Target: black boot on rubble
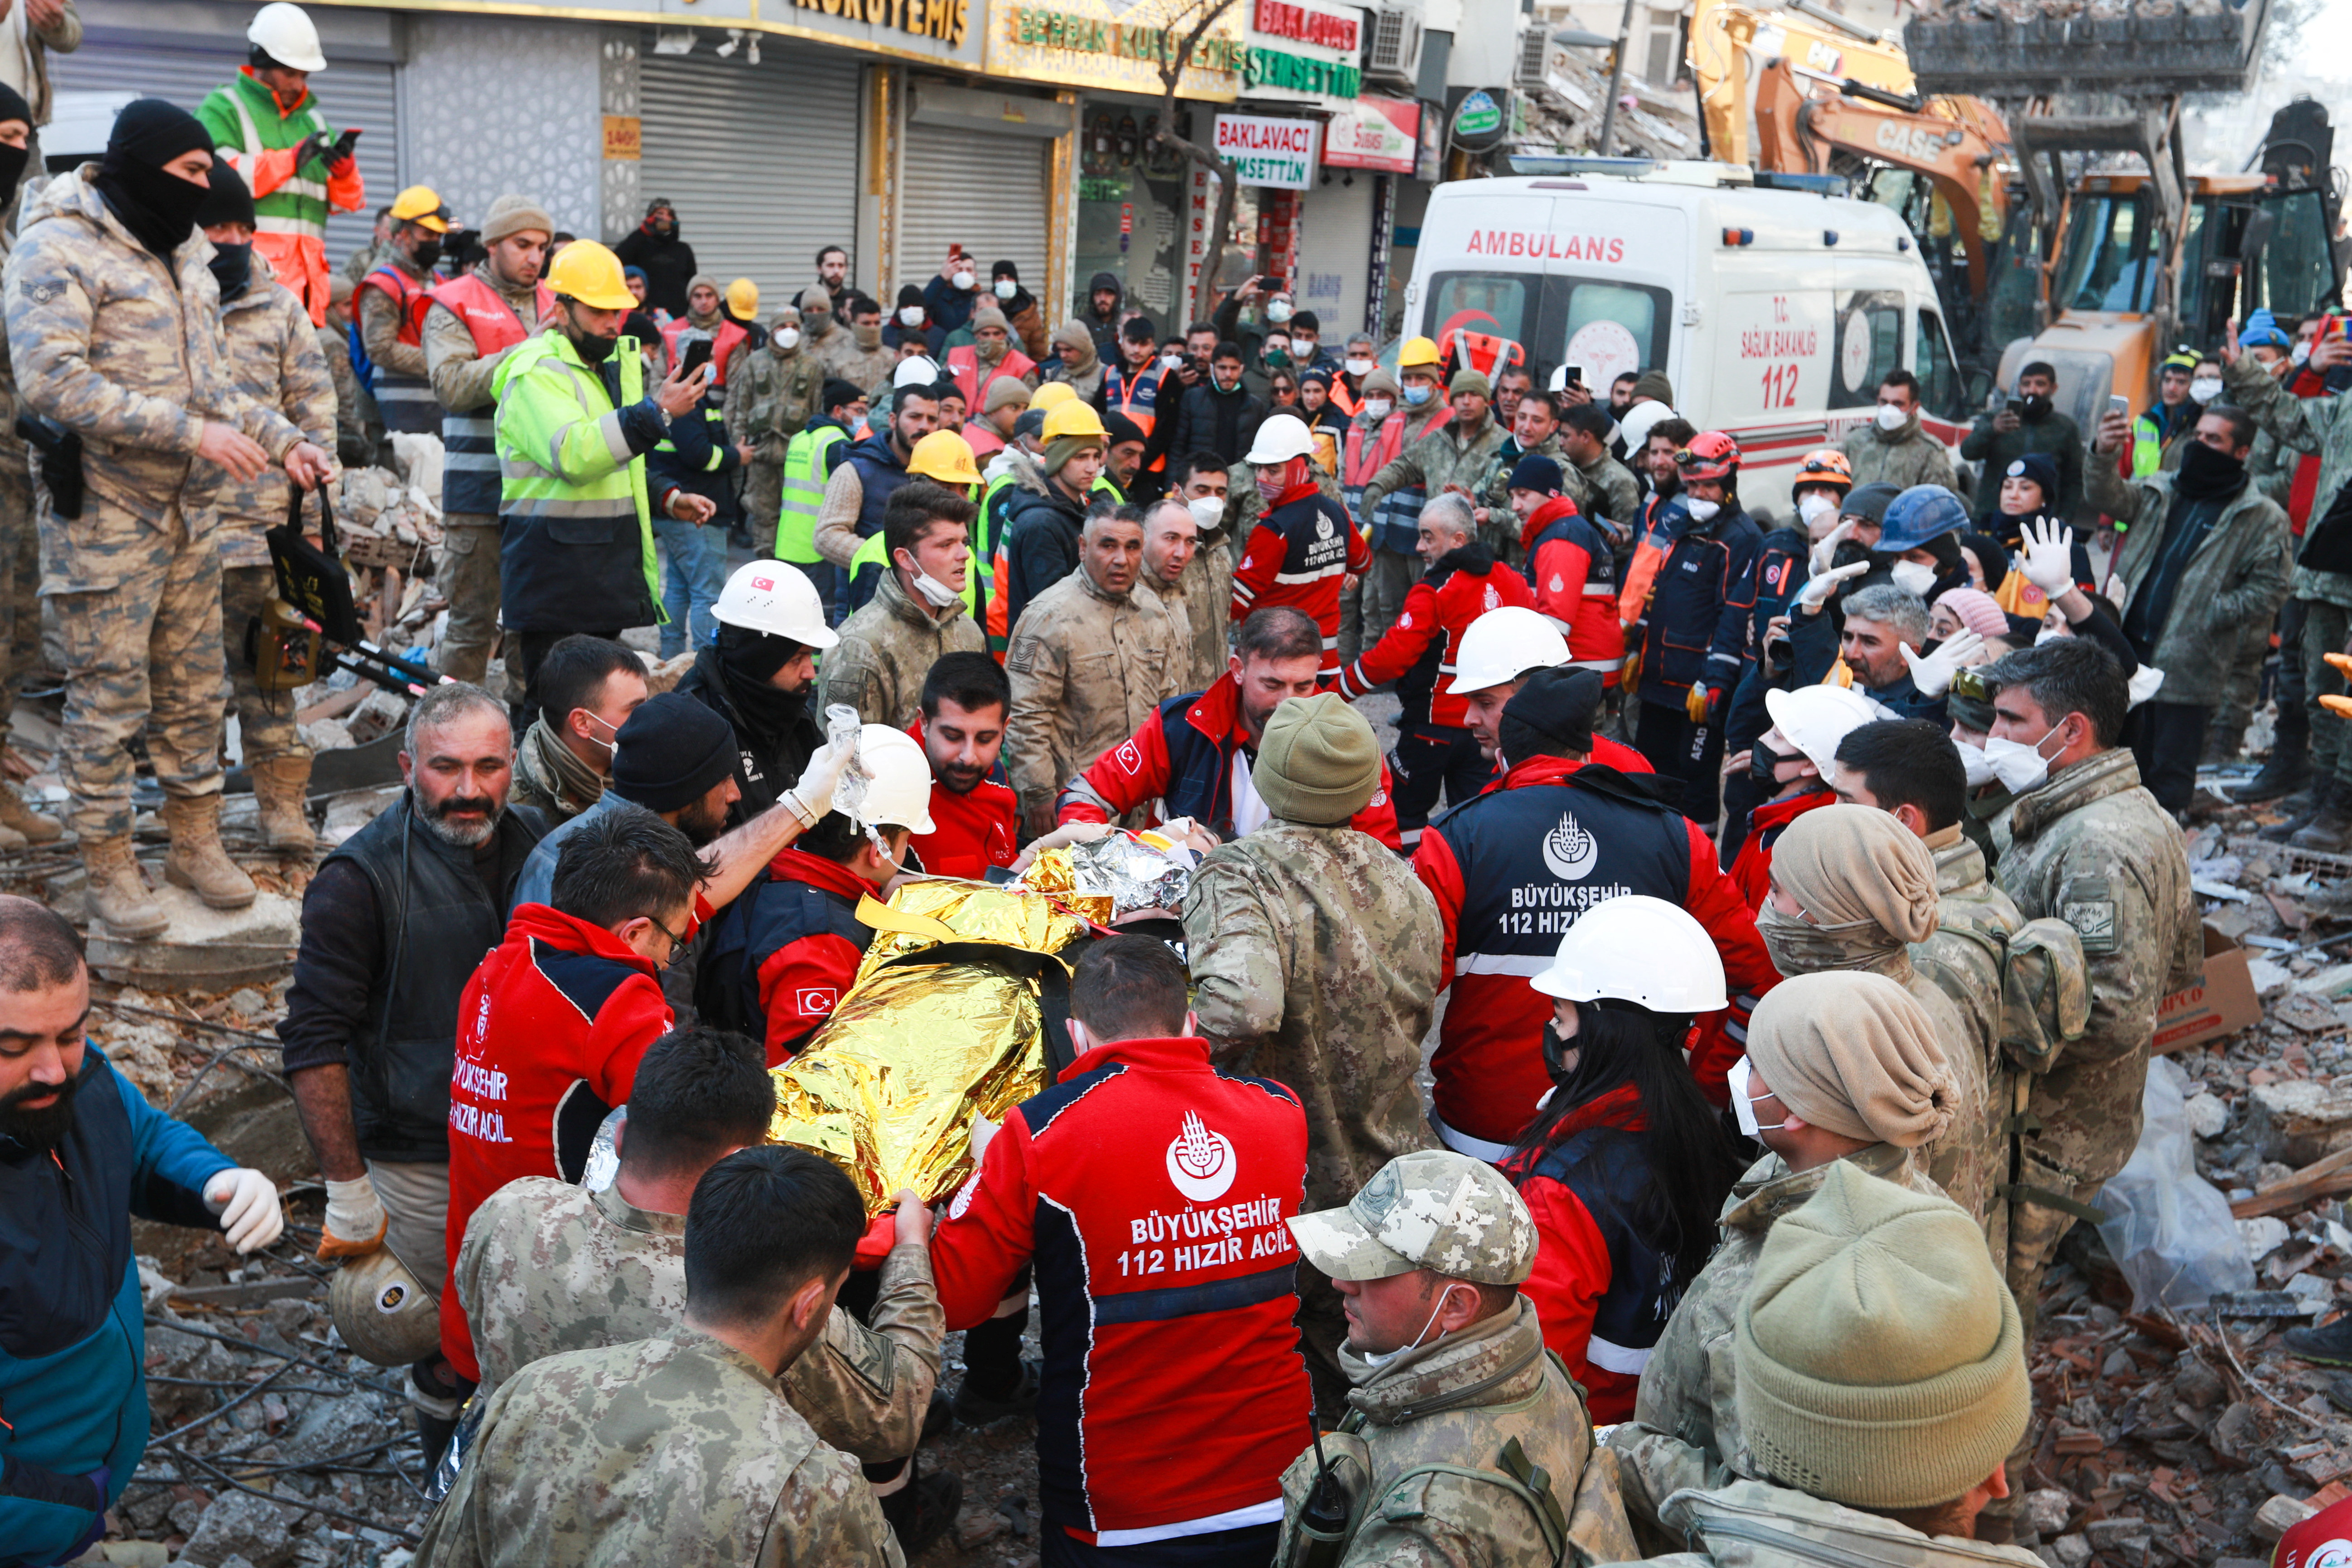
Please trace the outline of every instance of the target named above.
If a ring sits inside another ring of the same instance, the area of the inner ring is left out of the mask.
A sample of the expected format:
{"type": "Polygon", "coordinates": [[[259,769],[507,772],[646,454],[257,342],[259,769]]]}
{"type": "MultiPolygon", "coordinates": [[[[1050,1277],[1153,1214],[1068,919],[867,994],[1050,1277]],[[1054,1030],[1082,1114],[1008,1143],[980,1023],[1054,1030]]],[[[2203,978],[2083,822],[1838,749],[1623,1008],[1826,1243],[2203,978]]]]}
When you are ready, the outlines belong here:
{"type": "Polygon", "coordinates": [[[2315,821],[2322,813],[2335,805],[2337,795],[2337,785],[2333,774],[2314,777],[2309,786],[2307,802],[2303,809],[2284,821],[2263,829],[2259,836],[2263,839],[2284,843],[2315,821]]]}
{"type": "Polygon", "coordinates": [[[2277,734],[2271,753],[2254,777],[2231,788],[2228,794],[2239,805],[2255,805],[2283,798],[2310,783],[2313,771],[2302,735],[2277,734]]]}
{"type": "Polygon", "coordinates": [[[2324,1327],[2302,1328],[2288,1331],[2281,1336],[2280,1344],[2288,1353],[2305,1361],[2325,1365],[2352,1367],[2352,1315],[2347,1315],[2324,1327]]]}
{"type": "Polygon", "coordinates": [[[2338,778],[2325,795],[2315,814],[2285,840],[2291,847],[2329,853],[2342,853],[2352,847],[2352,791],[2338,778]]]}
{"type": "Polygon", "coordinates": [[[964,1490],[960,1476],[950,1471],[920,1472],[919,1462],[912,1458],[907,1462],[914,1470],[907,1485],[878,1500],[882,1513],[898,1538],[904,1556],[910,1561],[953,1527],[964,1490]]]}

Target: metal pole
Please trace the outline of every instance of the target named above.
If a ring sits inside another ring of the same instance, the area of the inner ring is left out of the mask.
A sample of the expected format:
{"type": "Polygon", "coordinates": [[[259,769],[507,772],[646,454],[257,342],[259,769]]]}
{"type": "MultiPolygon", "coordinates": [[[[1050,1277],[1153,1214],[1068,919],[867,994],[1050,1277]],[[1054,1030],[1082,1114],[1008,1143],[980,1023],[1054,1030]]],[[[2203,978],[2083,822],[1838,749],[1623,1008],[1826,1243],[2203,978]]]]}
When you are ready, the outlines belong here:
{"type": "Polygon", "coordinates": [[[1615,48],[1611,79],[1598,147],[1599,156],[1611,155],[1613,138],[1613,130],[1624,74],[1626,55],[1630,46],[1636,0],[1626,0],[1615,48]]]}

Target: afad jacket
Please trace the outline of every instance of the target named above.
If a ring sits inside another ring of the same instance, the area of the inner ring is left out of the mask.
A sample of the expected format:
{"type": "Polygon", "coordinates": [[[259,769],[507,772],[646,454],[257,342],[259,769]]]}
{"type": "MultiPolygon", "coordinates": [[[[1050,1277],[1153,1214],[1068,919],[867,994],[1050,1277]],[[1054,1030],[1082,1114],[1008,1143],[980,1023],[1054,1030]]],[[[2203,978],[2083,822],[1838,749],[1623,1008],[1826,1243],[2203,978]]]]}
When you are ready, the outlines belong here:
{"type": "Polygon", "coordinates": [[[1535,597],[1524,576],[1497,562],[1491,548],[1474,542],[1446,553],[1410,589],[1397,620],[1379,642],[1339,674],[1339,692],[1351,702],[1384,682],[1396,681],[1405,720],[1460,729],[1466,716],[1466,702],[1454,692],[1454,659],[1462,636],[1477,617],[1497,607],[1530,607],[1535,597]]]}
{"type": "Polygon", "coordinates": [[[1639,696],[1643,700],[1680,710],[1686,691],[1695,685],[1727,692],[1738,683],[1755,584],[1750,566],[1760,547],[1760,530],[1736,502],[1726,502],[1724,510],[1704,525],[1686,520],[1659,565],[1653,584],[1642,636],[1639,696]]]}
{"type": "Polygon", "coordinates": [[[1620,621],[1614,556],[1607,535],[1564,494],[1544,502],[1523,522],[1520,538],[1535,608],[1551,621],[1568,641],[1570,665],[1601,672],[1607,686],[1618,685],[1624,656],[1623,627],[1620,621]]]}

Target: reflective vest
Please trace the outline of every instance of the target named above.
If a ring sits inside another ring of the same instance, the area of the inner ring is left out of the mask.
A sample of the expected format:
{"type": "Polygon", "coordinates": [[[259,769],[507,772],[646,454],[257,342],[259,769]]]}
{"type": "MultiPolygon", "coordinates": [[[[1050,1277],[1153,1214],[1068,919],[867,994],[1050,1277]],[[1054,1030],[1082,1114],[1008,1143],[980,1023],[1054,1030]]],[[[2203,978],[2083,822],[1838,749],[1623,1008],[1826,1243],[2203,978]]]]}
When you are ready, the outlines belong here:
{"type": "Polygon", "coordinates": [[[985,394],[998,377],[1008,375],[1019,381],[1037,369],[1036,363],[1016,348],[1009,348],[996,365],[987,369],[984,376],[977,354],[976,345],[964,345],[948,351],[948,366],[961,391],[970,414],[976,418],[982,415],[985,394]]]}
{"type": "MultiPolygon", "coordinates": [[[[495,404],[486,404],[481,408],[462,412],[444,408],[440,427],[445,451],[442,506],[445,513],[488,515],[496,514],[501,495],[495,437],[495,404]]],[[[432,300],[448,310],[470,333],[478,359],[487,358],[523,342],[531,331],[495,288],[477,272],[469,272],[430,291],[432,300]]],[[[534,289],[534,322],[552,309],[552,293],[542,283],[534,289]]]]}
{"type": "MultiPolygon", "coordinates": [[[[1107,412],[1115,412],[1131,420],[1148,438],[1155,428],[1157,395],[1163,375],[1156,367],[1139,374],[1129,374],[1123,366],[1106,367],[1102,389],[1102,402],[1107,412]]],[[[1153,454],[1141,471],[1158,473],[1165,469],[1167,453],[1153,454]]]]}
{"type": "Polygon", "coordinates": [[[662,324],[667,363],[675,366],[680,360],[679,338],[688,331],[707,333],[713,342],[711,362],[713,375],[710,390],[716,392],[725,388],[727,363],[735,351],[750,339],[743,327],[722,315],[714,328],[696,328],[687,317],[675,318],[662,324]]]}
{"type": "MultiPolygon", "coordinates": [[[[272,91],[244,68],[229,82],[213,90],[198,108],[197,116],[214,138],[215,146],[229,155],[250,187],[261,153],[295,149],[316,132],[333,139],[337,132],[319,112],[317,97],[309,95],[292,113],[281,113],[272,91]]],[[[326,160],[320,156],[305,163],[292,177],[254,198],[257,232],[290,235],[323,242],[330,205],[326,160]]]]}
{"type": "Polygon", "coordinates": [[[816,564],[824,559],[814,544],[814,531],[830,474],[827,455],[834,447],[849,439],[847,432],[836,424],[814,425],[792,437],[782,470],[782,509],[775,526],[776,558],[798,565],[816,564]]]}
{"type": "MultiPolygon", "coordinates": [[[[574,549],[587,542],[595,524],[635,520],[641,587],[656,616],[659,616],[660,584],[643,457],[616,452],[607,416],[645,398],[644,363],[634,338],[619,338],[612,356],[621,384],[618,404],[559,330],[538,333],[508,355],[495,372],[496,445],[502,478],[499,512],[508,531],[501,567],[537,532],[574,549]]],[[[620,602],[624,584],[599,580],[579,584],[588,626],[645,624],[634,619],[597,620],[620,602]]]]}
{"type": "MultiPolygon", "coordinates": [[[[395,374],[384,366],[374,366],[371,387],[388,431],[439,435],[442,428],[442,409],[426,377],[395,374]]],[[[387,263],[365,275],[359,287],[362,292],[373,288],[392,300],[399,315],[398,343],[421,348],[423,321],[435,298],[429,283],[412,279],[394,264],[387,263]]],[[[354,310],[355,327],[359,312],[354,310]]]]}

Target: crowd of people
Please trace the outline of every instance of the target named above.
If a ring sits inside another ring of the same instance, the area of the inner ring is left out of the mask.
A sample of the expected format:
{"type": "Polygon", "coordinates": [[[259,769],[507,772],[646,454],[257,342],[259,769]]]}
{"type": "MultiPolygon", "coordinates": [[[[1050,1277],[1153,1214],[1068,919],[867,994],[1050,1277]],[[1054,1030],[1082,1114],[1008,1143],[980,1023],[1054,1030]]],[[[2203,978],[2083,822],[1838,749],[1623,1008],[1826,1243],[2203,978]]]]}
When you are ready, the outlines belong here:
{"type": "MultiPolygon", "coordinates": [[[[2202,757],[2236,753],[2278,625],[2278,742],[2241,799],[2310,791],[2294,843],[2352,843],[2352,751],[2337,711],[2352,605],[2341,327],[2254,319],[2214,356],[2168,360],[2150,412],[2079,431],[2039,363],[1966,439],[1975,509],[1901,371],[1845,444],[1803,457],[1785,520],[1747,511],[1736,437],[1685,422],[1658,369],[1594,389],[1408,336],[1390,367],[1258,278],[1165,333],[1102,276],[1058,329],[1012,266],[954,254],[886,314],[834,246],[787,304],[700,272],[666,200],[617,247],[562,235],[530,196],[502,196],[469,231],[423,185],[381,210],[375,245],[331,275],[319,247],[326,208],[364,204],[351,151],[308,96],[324,57],[297,8],[257,16],[251,65],[197,116],[150,99],[123,110],[102,161],[55,177],[29,200],[4,273],[12,397],[80,445],[70,466],[46,450],[5,555],[51,600],[68,668],[62,771],[95,922],[134,940],[166,925],[131,850],[134,734],[163,790],[170,881],[224,909],[255,897],[218,836],[223,713],[236,711],[268,846],[307,864],[309,754],[248,643],[299,498],[406,433],[442,443],[446,629],[400,741],[401,795],[309,877],[282,1062],[327,1192],[321,1244],[454,1479],[425,1527],[422,1563],[899,1563],[951,1526],[961,1483],[919,1455],[943,1423],[1034,1419],[1046,1563],[1150,1564],[1757,1560],[1755,1520],[1923,1563],[2041,1562],[2011,1503],[2032,1412],[2026,1359],[2044,1268],[2134,1148],[2156,1012],[2202,954],[2181,831],[2202,757]],[[873,910],[912,877],[1003,879],[1049,850],[1155,825],[1199,853],[1170,940],[1104,929],[1069,953],[1069,1065],[1000,1124],[975,1123],[969,1181],[872,1215],[840,1168],[770,1141],[778,1068],[820,1042],[876,937],[873,910]],[[1391,748],[1358,705],[1376,690],[1400,704],[1391,748]],[[961,1384],[940,1387],[948,1332],[965,1334],[961,1384]],[[657,626],[659,670],[623,636],[657,626]],[[616,1169],[591,1174],[618,1110],[616,1169]]],[[[275,1238],[277,1194],[143,1102],[80,1037],[89,978],[74,928],[37,904],[0,900],[0,1170],[13,1240],[0,1266],[0,1561],[66,1562],[95,1538],[144,1446],[131,1211],[275,1238]]],[[[0,788],[0,822],[27,840],[66,831],[0,788]]],[[[34,123],[0,86],[0,171],[34,123]]]]}

